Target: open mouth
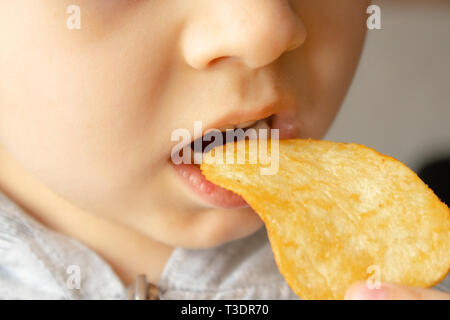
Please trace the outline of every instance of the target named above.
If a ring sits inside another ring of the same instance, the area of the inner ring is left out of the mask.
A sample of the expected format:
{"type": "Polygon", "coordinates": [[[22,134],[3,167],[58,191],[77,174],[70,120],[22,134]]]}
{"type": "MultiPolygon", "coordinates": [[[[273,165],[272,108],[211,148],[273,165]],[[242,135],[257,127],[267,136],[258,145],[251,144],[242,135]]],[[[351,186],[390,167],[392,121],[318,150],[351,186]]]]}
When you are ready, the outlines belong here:
{"type": "Polygon", "coordinates": [[[194,153],[206,153],[214,148],[230,142],[236,142],[245,139],[257,139],[261,130],[266,130],[268,139],[270,135],[271,116],[263,119],[243,123],[236,125],[230,125],[217,129],[210,130],[201,137],[191,142],[190,147],[191,154],[190,155],[191,163],[196,163],[194,157],[194,153]],[[221,133],[217,139],[218,133],[221,133]],[[251,129],[251,134],[249,134],[251,129]]]}
{"type": "Polygon", "coordinates": [[[196,164],[195,157],[195,153],[206,153],[215,147],[233,141],[237,141],[248,138],[258,138],[257,134],[260,129],[266,129],[269,133],[272,117],[270,116],[259,120],[250,121],[234,125],[231,124],[217,129],[208,130],[203,136],[194,140],[189,144],[189,148],[185,147],[179,151],[179,156],[189,160],[173,166],[184,182],[185,181],[192,191],[209,204],[217,207],[228,208],[235,208],[248,206],[244,199],[231,191],[227,190],[208,181],[203,175],[198,164],[196,164]],[[249,129],[254,129],[256,136],[247,135],[249,129]],[[189,155],[182,154],[189,151],[189,155]]]}
{"type": "Polygon", "coordinates": [[[267,134],[267,138],[270,138],[271,129],[279,129],[279,139],[288,139],[297,137],[298,133],[298,124],[294,115],[290,112],[286,112],[275,114],[272,112],[267,117],[254,120],[231,124],[215,129],[209,129],[201,136],[185,144],[183,148],[178,150],[178,155],[184,160],[180,163],[176,164],[171,160],[173,166],[180,176],[195,194],[205,202],[216,207],[229,208],[235,208],[248,206],[244,199],[238,195],[214,184],[205,179],[198,164],[202,161],[195,161],[195,153],[207,153],[213,148],[232,141],[236,141],[243,139],[253,138],[257,139],[261,129],[266,129],[267,134]],[[247,134],[251,128],[256,135],[251,136],[247,134]],[[221,138],[216,142],[216,136],[221,138]],[[215,131],[215,135],[211,132],[215,131]]]}

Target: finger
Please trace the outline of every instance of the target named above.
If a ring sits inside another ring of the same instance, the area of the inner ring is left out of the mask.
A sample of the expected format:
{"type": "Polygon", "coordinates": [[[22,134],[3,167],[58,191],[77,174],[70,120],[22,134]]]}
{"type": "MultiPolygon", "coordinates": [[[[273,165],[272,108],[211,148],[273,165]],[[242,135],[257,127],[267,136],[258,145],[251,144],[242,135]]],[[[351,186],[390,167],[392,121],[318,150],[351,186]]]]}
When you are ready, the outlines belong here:
{"type": "Polygon", "coordinates": [[[450,300],[450,294],[440,291],[429,289],[425,289],[392,284],[388,283],[382,283],[378,289],[372,289],[367,286],[365,282],[361,282],[353,285],[347,290],[345,297],[346,300],[450,300]]]}

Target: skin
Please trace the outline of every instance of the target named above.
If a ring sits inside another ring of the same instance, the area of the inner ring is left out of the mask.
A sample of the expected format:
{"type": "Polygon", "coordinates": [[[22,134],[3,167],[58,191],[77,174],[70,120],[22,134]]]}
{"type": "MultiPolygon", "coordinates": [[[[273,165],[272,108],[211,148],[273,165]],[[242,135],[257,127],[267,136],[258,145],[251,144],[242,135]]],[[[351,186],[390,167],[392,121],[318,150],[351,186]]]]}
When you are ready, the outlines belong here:
{"type": "Polygon", "coordinates": [[[347,300],[450,300],[450,295],[446,293],[437,290],[418,288],[386,283],[382,283],[379,289],[369,289],[364,282],[360,282],[353,285],[347,290],[345,298],[347,300]]]}
{"type": "Polygon", "coordinates": [[[210,206],[192,194],[174,173],[169,160],[172,147],[178,143],[170,140],[171,132],[178,128],[193,130],[194,120],[202,120],[207,127],[238,123],[247,113],[262,118],[264,105],[273,104],[273,113],[288,111],[293,113],[300,126],[298,137],[321,138],[332,123],[353,78],[365,37],[366,1],[350,0],[344,2],[299,0],[173,0],[163,1],[141,0],[17,0],[0,2],[0,75],[0,188],[34,217],[49,227],[78,239],[97,252],[110,263],[126,285],[143,272],[156,284],[173,247],[208,248],[250,235],[263,225],[250,208],[224,209],[210,206]],[[68,30],[66,7],[78,4],[82,11],[82,30],[68,30]]]}

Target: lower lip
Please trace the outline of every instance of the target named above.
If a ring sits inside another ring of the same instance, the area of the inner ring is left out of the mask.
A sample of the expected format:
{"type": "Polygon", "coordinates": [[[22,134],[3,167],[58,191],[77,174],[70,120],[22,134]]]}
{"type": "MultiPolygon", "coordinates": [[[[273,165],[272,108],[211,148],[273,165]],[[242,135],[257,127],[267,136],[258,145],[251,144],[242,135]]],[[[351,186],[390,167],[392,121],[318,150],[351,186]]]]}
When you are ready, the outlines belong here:
{"type": "MultiPolygon", "coordinates": [[[[199,166],[194,164],[184,164],[176,165],[172,164],[180,176],[195,193],[206,202],[214,206],[224,208],[232,208],[247,207],[248,205],[244,199],[238,195],[232,192],[214,184],[208,181],[202,173],[199,166]]],[[[297,122],[295,119],[295,114],[291,112],[284,112],[277,115],[272,119],[272,128],[275,128],[279,129],[279,139],[288,139],[297,138],[299,129],[297,122]]]]}
{"type": "Polygon", "coordinates": [[[211,205],[223,208],[232,208],[247,207],[248,205],[244,199],[238,195],[232,192],[214,184],[208,181],[202,173],[199,166],[194,164],[181,164],[177,165],[173,165],[176,171],[192,190],[202,199],[211,205]]]}

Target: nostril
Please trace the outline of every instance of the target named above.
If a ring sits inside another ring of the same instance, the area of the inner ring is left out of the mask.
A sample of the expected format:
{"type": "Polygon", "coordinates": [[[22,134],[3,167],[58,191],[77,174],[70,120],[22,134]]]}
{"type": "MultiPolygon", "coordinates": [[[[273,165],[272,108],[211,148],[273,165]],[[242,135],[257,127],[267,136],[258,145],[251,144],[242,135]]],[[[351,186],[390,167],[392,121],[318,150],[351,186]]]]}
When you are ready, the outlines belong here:
{"type": "Polygon", "coordinates": [[[231,57],[227,56],[221,56],[223,57],[219,57],[211,60],[208,64],[208,66],[211,66],[219,63],[231,57]]]}
{"type": "Polygon", "coordinates": [[[287,52],[296,50],[297,49],[302,46],[302,45],[305,41],[306,37],[306,32],[303,36],[299,37],[296,38],[286,50],[287,52]]]}

